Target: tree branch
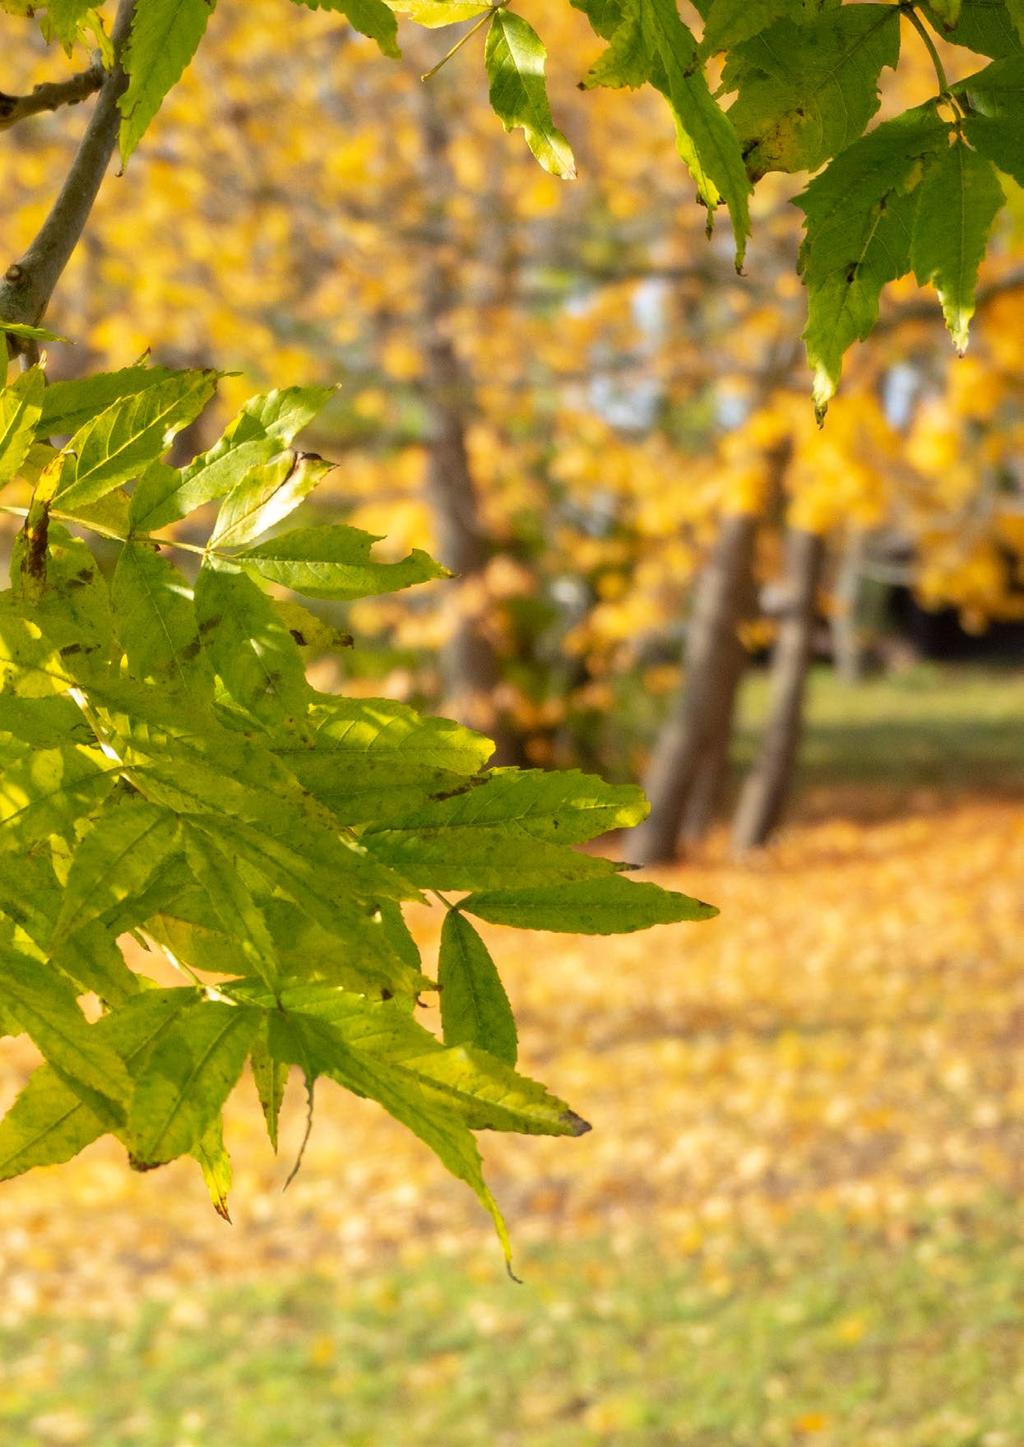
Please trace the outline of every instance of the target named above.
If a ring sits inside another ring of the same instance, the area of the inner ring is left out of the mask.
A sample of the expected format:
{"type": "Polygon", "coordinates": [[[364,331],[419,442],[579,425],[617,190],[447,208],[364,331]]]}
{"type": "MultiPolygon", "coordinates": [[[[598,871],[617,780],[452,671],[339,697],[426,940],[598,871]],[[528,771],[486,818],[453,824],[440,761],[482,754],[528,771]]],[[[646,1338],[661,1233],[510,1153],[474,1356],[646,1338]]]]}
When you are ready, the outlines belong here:
{"type": "MultiPolygon", "coordinates": [[[[57,284],[80,239],[115,148],[119,126],[118,102],[127,82],[120,59],[131,25],[137,0],[120,0],[112,37],[116,61],[101,83],[95,108],[61,191],[39,232],[21,259],[8,266],[0,287],[0,319],[32,325],[40,323],[57,284]]],[[[8,338],[8,344],[15,352],[21,349],[16,338],[8,338]]]]}
{"type": "Polygon", "coordinates": [[[9,129],[23,119],[47,111],[54,111],[64,106],[78,104],[101,88],[107,75],[99,63],[61,82],[50,82],[37,85],[29,95],[15,96],[0,92],[0,130],[9,129]]]}

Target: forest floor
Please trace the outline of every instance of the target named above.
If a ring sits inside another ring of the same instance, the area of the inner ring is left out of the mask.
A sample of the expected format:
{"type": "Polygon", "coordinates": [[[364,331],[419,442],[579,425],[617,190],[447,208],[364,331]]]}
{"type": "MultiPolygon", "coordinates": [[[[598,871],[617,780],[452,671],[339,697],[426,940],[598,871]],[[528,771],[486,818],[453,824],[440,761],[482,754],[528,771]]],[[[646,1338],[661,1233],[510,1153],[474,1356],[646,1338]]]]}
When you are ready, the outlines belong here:
{"type": "MultiPolygon", "coordinates": [[[[523,1286],[508,1282],[487,1223],[471,1197],[376,1107],[319,1088],[313,1137],[298,1180],[280,1195],[304,1126],[301,1091],[288,1095],[281,1157],[270,1157],[251,1088],[238,1090],[228,1121],[236,1171],[231,1228],[212,1215],[199,1174],[186,1163],[139,1178],[103,1143],[69,1166],[34,1173],[0,1191],[0,1438],[6,1446],[224,1447],[633,1447],[1022,1447],[1024,1428],[1024,677],[922,670],[851,691],[817,679],[800,809],[776,844],[742,866],[725,861],[723,840],[657,878],[720,904],[719,920],[604,941],[489,932],[522,1025],[522,1066],[567,1098],[596,1128],[578,1141],[481,1137],[492,1183],[509,1217],[523,1286]]],[[[19,1056],[0,1069],[0,1097],[9,1101],[28,1064],[19,1056]]],[[[438,921],[425,912],[416,925],[425,952],[437,947],[438,921]]]]}

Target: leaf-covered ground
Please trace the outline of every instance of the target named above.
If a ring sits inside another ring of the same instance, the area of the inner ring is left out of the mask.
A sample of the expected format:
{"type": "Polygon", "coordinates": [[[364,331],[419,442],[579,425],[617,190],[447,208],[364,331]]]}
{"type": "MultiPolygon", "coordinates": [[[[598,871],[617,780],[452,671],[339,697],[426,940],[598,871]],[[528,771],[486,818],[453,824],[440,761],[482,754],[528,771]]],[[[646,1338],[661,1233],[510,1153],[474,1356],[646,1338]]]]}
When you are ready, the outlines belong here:
{"type": "MultiPolygon", "coordinates": [[[[78,1163],[6,1185],[0,1193],[0,1435],[11,1444],[285,1444],[437,1447],[458,1444],[820,1444],[831,1447],[1015,1447],[1024,1441],[1024,1067],[1024,686],[968,676],[852,695],[818,694],[804,818],[768,853],[739,868],[710,853],[660,877],[721,905],[719,921],[598,942],[489,933],[522,1021],[523,1059],[596,1126],[580,1141],[484,1139],[494,1185],[509,1214],[525,1286],[511,1284],[476,1203],[376,1109],[322,1086],[305,1167],[286,1195],[279,1194],[305,1123],[301,1091],[290,1096],[282,1158],[268,1157],[253,1096],[240,1093],[230,1134],[237,1168],[231,1228],[211,1213],[199,1175],[184,1165],[133,1177],[110,1147],[93,1147],[78,1163]],[[827,755],[843,817],[829,819],[817,762],[827,755]],[[961,705],[970,688],[989,700],[987,717],[961,705]],[[867,739],[892,773],[865,766],[867,739]]],[[[0,1091],[6,1104],[29,1062],[5,1059],[0,1091]]],[[[425,912],[418,925],[425,949],[435,948],[439,922],[425,912]]]]}

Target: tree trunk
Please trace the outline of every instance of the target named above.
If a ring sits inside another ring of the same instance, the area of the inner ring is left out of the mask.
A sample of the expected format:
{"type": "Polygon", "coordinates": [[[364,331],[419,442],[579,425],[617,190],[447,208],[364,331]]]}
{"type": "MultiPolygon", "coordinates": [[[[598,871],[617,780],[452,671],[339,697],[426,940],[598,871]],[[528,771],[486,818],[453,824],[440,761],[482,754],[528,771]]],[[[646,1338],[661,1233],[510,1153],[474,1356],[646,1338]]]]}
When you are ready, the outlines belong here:
{"type": "MultiPolygon", "coordinates": [[[[715,819],[724,794],[729,767],[731,726],[726,726],[710,742],[693,783],[685,808],[680,837],[684,849],[699,845],[705,838],[715,819]]],[[[739,672],[732,691],[737,692],[744,662],[740,660],[739,672]]]]}
{"type": "Polygon", "coordinates": [[[764,844],[779,822],[792,783],[802,729],[803,704],[816,620],[816,603],[825,553],[825,543],[822,535],[792,528],[786,538],[789,597],[772,657],[772,695],[769,716],[756,762],[742,792],[734,823],[733,850],[737,855],[764,844]]]}
{"type": "Polygon", "coordinates": [[[694,611],[688,630],[684,661],[685,677],[676,705],[659,738],[644,785],[652,806],[650,817],[629,838],[629,854],[634,863],[656,863],[673,859],[695,785],[704,767],[713,767],[717,751],[721,770],[721,744],[728,745],[737,688],[745,665],[745,650],[739,636],[739,625],[750,612],[753,595],[753,565],[759,518],[744,514],[729,517],[724,521],[710,559],[696,585],[694,611]]]}
{"type": "Polygon", "coordinates": [[[858,529],[847,538],[838,566],[835,584],[835,608],[830,625],[834,667],[839,680],[852,685],[862,681],[866,671],[866,655],[861,613],[862,575],[865,558],[865,535],[858,529]]]}
{"type": "Polygon", "coordinates": [[[456,350],[451,330],[458,297],[452,228],[447,208],[457,188],[450,160],[448,127],[430,85],[419,86],[422,149],[422,166],[428,230],[422,286],[423,302],[420,322],[427,451],[426,490],[434,521],[438,559],[457,576],[449,585],[456,615],[440,656],[445,708],[461,721],[488,734],[497,744],[493,763],[521,763],[522,749],[514,725],[501,701],[502,668],[490,631],[492,605],[486,588],[486,568],[493,551],[485,530],[466,445],[467,420],[472,406],[472,386],[456,350]]]}

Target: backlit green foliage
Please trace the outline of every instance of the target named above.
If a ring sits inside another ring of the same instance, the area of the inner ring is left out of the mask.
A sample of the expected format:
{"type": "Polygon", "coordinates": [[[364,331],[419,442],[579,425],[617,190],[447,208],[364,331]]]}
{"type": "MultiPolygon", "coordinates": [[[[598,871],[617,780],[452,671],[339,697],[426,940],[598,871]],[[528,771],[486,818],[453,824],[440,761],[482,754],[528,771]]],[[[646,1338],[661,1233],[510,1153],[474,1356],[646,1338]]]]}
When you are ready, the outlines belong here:
{"type": "MultiPolygon", "coordinates": [[[[297,387],[252,399],[212,448],[180,467],[166,453],[214,395],[217,374],[142,366],[47,387],[41,366],[29,366],[0,393],[0,484],[18,479],[32,488],[0,612],[0,1027],[30,1036],[45,1060],[0,1126],[0,1177],[68,1159],[102,1133],[116,1136],[140,1171],[192,1154],[221,1212],[231,1177],[219,1126],[223,1105],[249,1060],[273,1144],[286,1072],[330,1079],[383,1105],[478,1194],[509,1250],[503,1221],[482,1176],[475,1130],[574,1135],[588,1128],[567,1106],[515,1071],[516,1029],[494,963],[468,916],[520,928],[604,935],[712,915],[709,905],[626,878],[614,863],[573,847],[644,818],[642,795],[583,775],[486,768],[490,745],[471,731],[388,702],[321,694],[307,681],[304,629],[320,626],[287,595],[346,601],[444,578],[444,571],[420,550],[395,563],[375,559],[373,538],[352,528],[287,524],[330,467],[294,444],[329,394],[297,387]],[[424,900],[449,911],[438,965],[421,961],[401,909],[424,900]],[[417,1022],[415,1003],[443,984],[441,1041],[417,1022]],[[185,983],[165,989],[139,965],[141,948],[173,962],[185,983]]],[[[1004,194],[998,172],[1024,174],[1020,4],[981,0],[913,5],[700,0],[703,34],[690,29],[673,0],[573,0],[606,44],[582,85],[654,89],[666,99],[679,150],[709,215],[726,205],[740,263],[750,229],[749,194],[766,171],[817,172],[798,200],[807,221],[801,264],[810,306],[806,337],[819,413],[836,389],[846,348],[873,329],[883,285],[909,273],[936,288],[956,346],[965,346],[978,267],[1004,194]],[[934,58],[936,95],[873,128],[881,71],[897,66],[909,26],[934,58]],[[936,41],[990,56],[994,64],[950,88],[936,41]]],[[[400,16],[429,27],[466,22],[456,47],[479,35],[491,103],[506,129],[521,129],[542,167],[570,179],[576,163],[548,102],[544,39],[504,0],[489,6],[452,0],[294,0],[298,7],[330,10],[397,56],[400,16]]],[[[114,57],[108,5],[0,0],[8,15],[38,18],[45,39],[92,51],[126,71],[116,113],[122,161],[131,155],[203,39],[216,0],[141,0],[119,7],[126,43],[114,57]]],[[[5,327],[11,348],[27,355],[47,334],[35,314],[5,327]]]]}
{"type": "Polygon", "coordinates": [[[290,445],[326,394],[292,389],[252,400],[210,451],[180,469],[161,460],[176,433],[201,412],[217,381],[209,373],[138,368],[46,388],[38,367],[22,373],[2,395],[1,473],[34,480],[34,496],[15,548],[11,589],[0,596],[0,726],[5,767],[0,785],[0,977],[6,1033],[27,1033],[46,1059],[0,1127],[0,1175],[67,1159],[103,1132],[118,1136],[138,1170],[194,1154],[222,1210],[229,1174],[219,1127],[221,1108],[250,1057],[273,1141],[284,1074],[297,1066],[310,1087],[323,1075],[383,1104],[471,1185],[505,1231],[482,1177],[473,1130],[577,1135],[587,1127],[567,1106],[515,1072],[515,1025],[489,954],[462,911],[543,929],[611,931],[714,913],[695,901],[622,878],[613,864],[571,846],[641,820],[647,808],[639,791],[580,775],[485,768],[491,745],[473,732],[392,703],[319,694],[308,683],[292,604],[264,591],[263,581],[323,599],[349,599],[444,576],[425,554],[377,563],[371,537],[346,526],[281,528],[329,466],[290,445]],[[439,968],[446,990],[443,1043],[416,1021],[416,1000],[438,987],[402,920],[401,905],[427,897],[450,911],[439,968]],[[172,960],[186,981],[168,990],[125,961],[119,939],[172,960]],[[219,504],[204,545],[156,529],[208,503],[219,504]],[[95,535],[115,555],[105,570],[80,535],[95,535]],[[88,992],[100,997],[103,1014],[89,1024],[77,1001],[88,992]],[[76,422],[63,447],[48,437],[76,422]],[[470,892],[457,906],[437,891],[470,892]]]}
{"type": "MultiPolygon", "coordinates": [[[[704,33],[692,32],[673,0],[571,0],[609,45],[580,82],[583,86],[653,87],[665,96],[681,155],[711,216],[723,202],[730,212],[739,266],[750,230],[748,194],[766,171],[821,172],[799,200],[807,221],[802,263],[808,292],[807,352],[814,372],[814,400],[821,416],[838,385],[845,351],[875,326],[882,286],[911,272],[936,286],[955,346],[965,348],[978,266],[1004,196],[998,172],[1020,178],[1024,169],[1021,10],[1018,0],[943,0],[943,4],[838,3],[834,0],[698,0],[704,33]],[[911,25],[935,56],[936,96],[924,105],[865,133],[879,107],[879,76],[897,65],[911,25]],[[944,42],[995,58],[996,64],[952,87],[947,81],[939,53],[944,42]]],[[[473,21],[455,43],[457,47],[484,30],[483,55],[493,107],[508,130],[519,127],[542,167],[568,180],[576,173],[572,149],[553,118],[546,89],[544,40],[507,0],[490,5],[434,0],[292,0],[299,7],[336,11],[390,56],[400,55],[398,16],[431,28],[473,21]]],[[[127,160],[198,46],[217,0],[137,0],[124,62],[129,84],[121,100],[120,154],[127,160]]],[[[75,0],[54,0],[38,14],[45,34],[70,47],[102,38],[105,8],[75,0]]],[[[24,0],[0,0],[9,13],[31,13],[24,0]]]]}

